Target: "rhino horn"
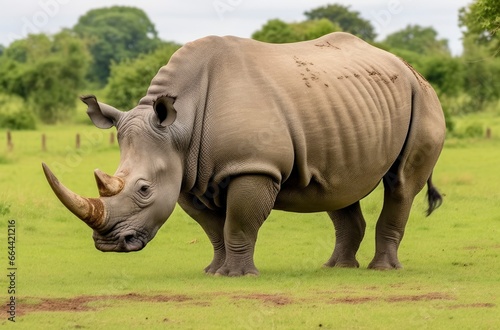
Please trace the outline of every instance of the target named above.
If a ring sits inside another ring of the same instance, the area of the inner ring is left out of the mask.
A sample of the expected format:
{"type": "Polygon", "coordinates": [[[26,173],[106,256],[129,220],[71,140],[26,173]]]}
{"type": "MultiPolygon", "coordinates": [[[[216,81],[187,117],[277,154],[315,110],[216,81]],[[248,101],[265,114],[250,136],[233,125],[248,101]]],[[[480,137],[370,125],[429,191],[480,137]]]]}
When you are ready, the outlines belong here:
{"type": "Polygon", "coordinates": [[[100,197],[109,197],[113,196],[117,194],[122,190],[124,186],[124,182],[121,178],[109,175],[97,169],[94,172],[94,173],[98,188],[100,197]]]}
{"type": "Polygon", "coordinates": [[[99,198],[85,198],[78,195],[73,192],[60,183],[56,176],[51,171],[46,164],[42,163],[43,170],[50,186],[58,198],[69,210],[93,229],[98,230],[103,228],[105,224],[106,214],[106,210],[103,201],[99,198]]]}

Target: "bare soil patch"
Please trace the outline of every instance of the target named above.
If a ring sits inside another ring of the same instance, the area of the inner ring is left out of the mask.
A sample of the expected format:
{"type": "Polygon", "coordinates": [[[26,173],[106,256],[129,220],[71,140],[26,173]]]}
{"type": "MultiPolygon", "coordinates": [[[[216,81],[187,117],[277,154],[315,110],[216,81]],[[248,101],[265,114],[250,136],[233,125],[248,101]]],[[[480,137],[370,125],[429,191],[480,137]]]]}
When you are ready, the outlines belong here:
{"type": "Polygon", "coordinates": [[[430,301],[433,300],[455,300],[455,298],[448,294],[436,292],[432,292],[428,293],[415,295],[391,295],[386,297],[382,296],[368,296],[350,297],[352,296],[336,298],[332,299],[330,303],[335,304],[359,304],[376,301],[382,301],[391,303],[402,302],[430,301]]]}
{"type": "MultiPolygon", "coordinates": [[[[192,297],[185,295],[147,295],[134,293],[119,295],[109,295],[79,296],[71,298],[48,298],[26,297],[25,300],[35,302],[23,303],[20,304],[19,313],[20,316],[35,312],[77,312],[94,311],[109,307],[108,302],[117,301],[127,301],[161,303],[185,303],[194,304],[198,306],[209,306],[212,304],[206,296],[192,297]],[[94,302],[102,302],[105,304],[97,306],[90,304],[94,302]]],[[[449,294],[437,292],[432,292],[412,295],[364,296],[358,296],[348,293],[343,292],[341,297],[337,291],[336,293],[332,293],[332,297],[318,299],[318,297],[312,299],[318,302],[322,300],[327,303],[334,304],[360,304],[374,302],[384,302],[393,303],[426,301],[437,300],[456,300],[456,298],[449,294]]],[[[306,303],[312,298],[299,299],[283,294],[251,293],[238,293],[220,292],[212,295],[219,296],[225,296],[237,301],[240,300],[256,300],[264,304],[278,307],[296,303],[306,303]]],[[[447,307],[451,309],[466,308],[486,308],[495,307],[495,304],[489,303],[473,303],[475,304],[454,305],[447,307]]]]}
{"type": "Polygon", "coordinates": [[[293,303],[293,301],[290,297],[280,294],[270,294],[254,293],[256,294],[235,295],[231,297],[234,299],[238,299],[236,300],[244,299],[259,300],[259,301],[277,306],[281,306],[291,304],[293,303]]]}
{"type": "Polygon", "coordinates": [[[494,303],[473,303],[469,304],[463,304],[453,305],[446,307],[449,309],[459,309],[463,308],[467,309],[472,308],[492,308],[496,306],[494,303]]]}
{"type": "Polygon", "coordinates": [[[130,294],[118,295],[83,296],[79,296],[72,298],[44,298],[26,297],[26,299],[35,299],[39,302],[26,304],[20,304],[19,315],[23,315],[34,312],[75,312],[96,310],[97,308],[87,305],[91,302],[117,300],[149,302],[185,302],[193,299],[184,295],[145,295],[134,293],[128,293],[130,294]]]}

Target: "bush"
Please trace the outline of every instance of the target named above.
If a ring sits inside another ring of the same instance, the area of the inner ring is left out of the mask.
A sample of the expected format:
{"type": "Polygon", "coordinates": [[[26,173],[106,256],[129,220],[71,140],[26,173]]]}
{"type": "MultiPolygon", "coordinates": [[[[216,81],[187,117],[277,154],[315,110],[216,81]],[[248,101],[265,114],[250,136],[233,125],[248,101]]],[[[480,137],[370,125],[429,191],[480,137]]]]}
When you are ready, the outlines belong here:
{"type": "Polygon", "coordinates": [[[34,114],[29,110],[26,104],[23,99],[17,96],[4,94],[0,94],[0,128],[4,128],[16,130],[31,129],[36,129],[36,122],[34,114]]]}
{"type": "Polygon", "coordinates": [[[122,110],[128,110],[134,107],[142,97],[146,95],[147,90],[153,77],[157,74],[158,70],[167,63],[174,52],[178,50],[180,46],[176,44],[167,43],[162,46],[152,53],[142,55],[135,59],[127,59],[119,63],[113,63],[111,67],[111,73],[108,80],[108,84],[105,89],[105,98],[107,102],[122,110]]]}
{"type": "Polygon", "coordinates": [[[466,138],[480,138],[484,136],[484,129],[482,124],[475,122],[477,123],[472,123],[467,126],[464,131],[463,136],[466,138]]]}

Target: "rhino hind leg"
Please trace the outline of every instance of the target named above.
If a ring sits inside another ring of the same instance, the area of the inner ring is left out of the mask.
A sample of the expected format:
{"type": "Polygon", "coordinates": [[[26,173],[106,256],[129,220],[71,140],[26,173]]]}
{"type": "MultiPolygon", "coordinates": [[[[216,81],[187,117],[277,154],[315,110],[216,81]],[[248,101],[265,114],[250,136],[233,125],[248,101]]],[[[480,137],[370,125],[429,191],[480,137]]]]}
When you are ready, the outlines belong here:
{"type": "Polygon", "coordinates": [[[414,198],[428,182],[430,193],[432,194],[430,202],[436,202],[430,205],[430,209],[437,207],[440,195],[432,184],[430,178],[440,152],[443,138],[438,133],[434,136],[425,130],[421,132],[415,129],[413,139],[411,135],[405,150],[383,179],[384,187],[384,200],[383,207],[376,226],[376,247],[375,256],[367,268],[376,269],[398,269],[403,267],[398,258],[398,248],[403,237],[414,198]]]}
{"type": "Polygon", "coordinates": [[[224,228],[224,236],[226,255],[224,264],[217,270],[216,275],[227,276],[259,275],[259,272],[255,266],[253,257],[258,231],[261,226],[271,211],[275,202],[276,197],[279,190],[278,186],[270,177],[258,175],[245,175],[230,179],[227,197],[227,203],[226,218],[224,228]]]}
{"type": "Polygon", "coordinates": [[[194,195],[188,194],[181,194],[181,195],[178,201],[179,204],[189,216],[193,218],[202,228],[204,230],[213,246],[214,254],[212,262],[204,269],[205,273],[213,276],[219,268],[225,263],[226,254],[224,240],[224,228],[225,216],[224,212],[217,212],[209,209],[202,204],[194,195]]]}
{"type": "MultiPolygon", "coordinates": [[[[390,187],[388,181],[384,180],[384,204],[376,226],[376,247],[375,256],[367,268],[380,270],[399,269],[403,267],[399,261],[398,256],[398,248],[403,237],[405,228],[408,218],[414,197],[409,194],[401,194],[397,193],[390,187]]],[[[397,189],[401,190],[402,188],[397,189]]]]}
{"type": "Polygon", "coordinates": [[[331,257],[324,265],[326,267],[341,267],[358,268],[359,264],[356,259],[356,255],[365,232],[366,224],[360,207],[360,203],[356,202],[350,206],[339,210],[328,212],[328,214],[334,224],[336,237],[334,250],[331,257]]]}

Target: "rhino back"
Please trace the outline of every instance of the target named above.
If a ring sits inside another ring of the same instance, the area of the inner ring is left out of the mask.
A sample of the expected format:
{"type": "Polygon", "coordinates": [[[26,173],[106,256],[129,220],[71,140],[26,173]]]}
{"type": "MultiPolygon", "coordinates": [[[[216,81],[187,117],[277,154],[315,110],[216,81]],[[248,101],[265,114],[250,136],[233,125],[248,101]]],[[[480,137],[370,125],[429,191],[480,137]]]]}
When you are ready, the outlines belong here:
{"type": "Polygon", "coordinates": [[[312,41],[290,44],[276,45],[232,37],[209,37],[185,46],[167,67],[162,77],[172,84],[172,92],[191,108],[188,112],[196,113],[198,124],[193,126],[194,149],[189,157],[196,173],[193,182],[198,193],[204,193],[211,181],[219,182],[232,175],[261,174],[273,177],[282,187],[275,207],[297,211],[317,211],[325,208],[325,204],[338,208],[357,201],[374,188],[397,158],[403,146],[410,122],[412,91],[416,84],[416,77],[399,59],[348,34],[334,33],[312,41]]]}

